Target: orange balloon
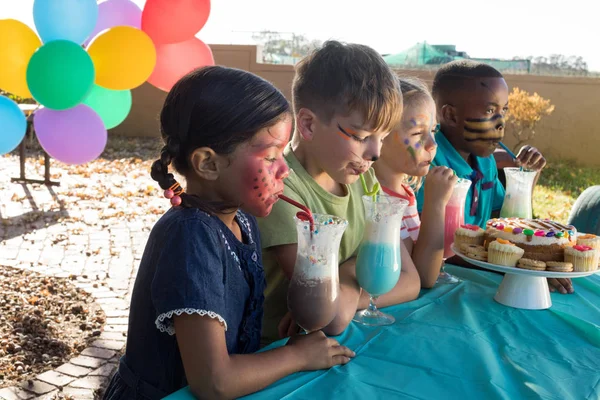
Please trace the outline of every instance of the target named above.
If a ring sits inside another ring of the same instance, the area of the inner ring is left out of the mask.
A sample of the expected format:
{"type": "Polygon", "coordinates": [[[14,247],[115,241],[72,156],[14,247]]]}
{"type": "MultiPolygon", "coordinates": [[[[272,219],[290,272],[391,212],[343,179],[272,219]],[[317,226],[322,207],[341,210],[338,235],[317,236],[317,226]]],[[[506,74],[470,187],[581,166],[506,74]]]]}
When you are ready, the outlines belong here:
{"type": "Polygon", "coordinates": [[[35,51],[42,45],[41,41],[31,28],[22,22],[12,19],[4,19],[0,21],[0,88],[8,92],[24,98],[30,98],[32,95],[27,84],[26,73],[28,64],[35,51]]]}
{"type": "Polygon", "coordinates": [[[207,21],[210,13],[210,0],[147,0],[142,15],[142,29],[151,37],[155,44],[170,44],[182,42],[192,38],[200,31],[207,21]]]}
{"type": "Polygon", "coordinates": [[[151,74],[156,64],[156,52],[155,45],[147,34],[136,28],[128,26],[116,26],[108,29],[95,38],[88,47],[88,52],[94,63],[96,74],[96,84],[107,89],[116,90],[123,90],[132,89],[144,83],[151,74]]]}
{"type": "Polygon", "coordinates": [[[148,78],[148,82],[160,89],[168,92],[177,81],[186,74],[196,68],[209,65],[214,65],[214,59],[210,47],[200,40],[195,37],[186,41],[174,44],[157,45],[157,62],[152,75],[148,78]]]}

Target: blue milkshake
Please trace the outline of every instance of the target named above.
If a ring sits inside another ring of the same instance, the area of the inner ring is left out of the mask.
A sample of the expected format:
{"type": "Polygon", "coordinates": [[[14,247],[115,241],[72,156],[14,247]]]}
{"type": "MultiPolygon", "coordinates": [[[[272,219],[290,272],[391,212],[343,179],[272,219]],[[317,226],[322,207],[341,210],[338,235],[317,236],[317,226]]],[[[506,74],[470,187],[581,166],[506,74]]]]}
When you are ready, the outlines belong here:
{"type": "Polygon", "coordinates": [[[364,235],[358,251],[356,262],[356,273],[358,284],[371,296],[368,308],[357,312],[352,320],[365,325],[376,326],[389,325],[395,322],[394,317],[377,310],[376,299],[380,296],[391,291],[396,286],[401,272],[400,233],[403,214],[408,204],[406,200],[380,194],[376,196],[363,196],[363,201],[365,208],[365,224],[364,235]]]}
{"type": "Polygon", "coordinates": [[[356,272],[359,285],[373,297],[377,297],[390,291],[396,284],[400,276],[401,268],[401,259],[399,246],[385,243],[379,243],[365,242],[360,247],[356,263],[356,272]]]}

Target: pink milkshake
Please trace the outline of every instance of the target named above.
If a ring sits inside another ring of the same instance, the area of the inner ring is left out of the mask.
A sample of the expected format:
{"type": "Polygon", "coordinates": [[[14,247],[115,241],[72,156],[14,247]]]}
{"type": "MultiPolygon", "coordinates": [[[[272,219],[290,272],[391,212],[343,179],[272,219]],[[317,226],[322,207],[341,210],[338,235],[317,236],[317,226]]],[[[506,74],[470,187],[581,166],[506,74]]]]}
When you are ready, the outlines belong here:
{"type": "Polygon", "coordinates": [[[464,222],[464,199],[458,199],[459,203],[450,201],[447,205],[445,211],[444,241],[444,258],[448,258],[454,255],[451,249],[451,246],[454,240],[454,235],[456,231],[464,222]]]}

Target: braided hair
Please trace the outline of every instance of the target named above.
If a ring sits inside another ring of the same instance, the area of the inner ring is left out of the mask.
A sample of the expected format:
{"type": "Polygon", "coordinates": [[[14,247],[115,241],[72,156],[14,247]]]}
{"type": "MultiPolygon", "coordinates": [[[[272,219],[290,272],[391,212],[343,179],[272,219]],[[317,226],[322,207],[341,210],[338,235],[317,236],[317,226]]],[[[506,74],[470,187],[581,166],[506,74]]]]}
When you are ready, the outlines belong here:
{"type": "Polygon", "coordinates": [[[219,212],[237,207],[233,204],[213,203],[202,202],[197,196],[185,193],[169,169],[170,164],[180,174],[185,176],[191,171],[190,156],[199,147],[208,147],[221,156],[231,154],[240,144],[249,140],[260,130],[273,126],[290,114],[290,107],[288,102],[280,91],[267,81],[249,72],[220,66],[209,66],[197,69],[187,74],[176,83],[166,97],[160,116],[161,135],[165,144],[160,153],[160,158],[152,163],[151,176],[165,192],[165,197],[170,198],[172,204],[199,208],[209,212],[219,212]]]}

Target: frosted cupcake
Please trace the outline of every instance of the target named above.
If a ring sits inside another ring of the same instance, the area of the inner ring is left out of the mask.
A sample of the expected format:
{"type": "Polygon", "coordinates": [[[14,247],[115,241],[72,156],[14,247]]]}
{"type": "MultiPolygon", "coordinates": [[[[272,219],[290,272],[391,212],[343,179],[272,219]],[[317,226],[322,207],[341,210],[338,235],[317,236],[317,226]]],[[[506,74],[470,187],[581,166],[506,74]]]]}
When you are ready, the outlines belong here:
{"type": "Polygon", "coordinates": [[[454,244],[457,248],[461,248],[461,244],[470,245],[483,245],[484,239],[484,230],[478,226],[474,225],[467,224],[465,225],[461,225],[456,231],[454,235],[454,244]]]}
{"type": "Polygon", "coordinates": [[[499,238],[489,244],[488,251],[488,262],[494,264],[512,267],[515,267],[519,259],[521,259],[525,251],[508,240],[501,239],[499,238]]]}
{"type": "Polygon", "coordinates": [[[576,245],[572,247],[566,247],[564,251],[565,255],[565,262],[569,262],[573,264],[574,270],[576,272],[595,271],[598,267],[600,256],[600,251],[588,246],[580,245],[576,245]]]}
{"type": "Polygon", "coordinates": [[[600,237],[592,234],[583,234],[585,235],[578,236],[577,239],[577,245],[580,245],[590,247],[599,251],[600,251],[600,237]]]}

